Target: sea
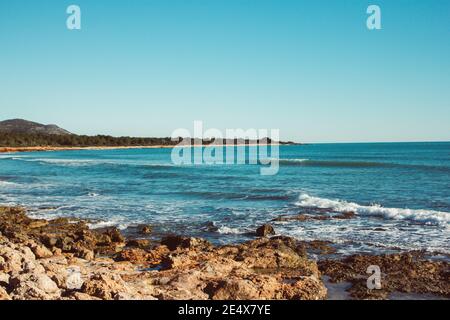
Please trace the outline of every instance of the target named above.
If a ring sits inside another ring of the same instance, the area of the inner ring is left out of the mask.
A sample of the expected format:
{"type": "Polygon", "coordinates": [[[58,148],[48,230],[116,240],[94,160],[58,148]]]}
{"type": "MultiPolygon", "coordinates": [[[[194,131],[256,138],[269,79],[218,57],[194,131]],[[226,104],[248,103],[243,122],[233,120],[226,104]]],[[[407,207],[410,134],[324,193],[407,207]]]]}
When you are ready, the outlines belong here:
{"type": "Polygon", "coordinates": [[[219,164],[202,163],[196,164],[175,164],[171,158],[172,148],[97,150],[81,150],[0,154],[0,205],[20,205],[28,208],[31,216],[40,218],[71,217],[88,219],[92,228],[115,226],[126,232],[141,224],[151,224],[155,232],[148,237],[159,237],[166,234],[178,234],[205,238],[216,244],[236,243],[254,238],[255,228],[270,222],[278,235],[292,236],[300,240],[322,240],[334,242],[338,254],[371,253],[387,253],[411,250],[422,250],[437,256],[447,256],[450,252],[450,142],[430,143],[361,143],[286,145],[279,148],[279,169],[276,175],[260,175],[263,163],[219,164]],[[274,221],[277,217],[295,215],[306,213],[311,217],[328,215],[329,219],[318,219],[274,221]],[[332,219],[337,215],[350,211],[356,213],[352,219],[332,219]]]}

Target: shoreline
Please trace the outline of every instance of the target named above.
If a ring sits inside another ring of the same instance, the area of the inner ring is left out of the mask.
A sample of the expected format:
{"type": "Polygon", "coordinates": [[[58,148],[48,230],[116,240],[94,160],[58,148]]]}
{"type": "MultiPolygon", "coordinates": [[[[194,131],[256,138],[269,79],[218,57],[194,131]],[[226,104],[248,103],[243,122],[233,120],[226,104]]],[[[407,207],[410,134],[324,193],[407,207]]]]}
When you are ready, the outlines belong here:
{"type": "Polygon", "coordinates": [[[268,143],[260,144],[252,144],[224,144],[210,145],[206,144],[200,145],[192,145],[188,146],[180,145],[163,145],[141,146],[99,146],[77,147],[57,147],[47,146],[25,147],[0,147],[0,153],[9,153],[26,152],[57,151],[65,151],[88,150],[106,150],[147,149],[168,149],[173,148],[196,147],[206,147],[210,146],[219,147],[233,146],[235,147],[252,146],[250,147],[259,146],[275,146],[298,145],[302,144],[290,144],[278,143],[266,144],[268,143]]]}
{"type": "Polygon", "coordinates": [[[255,232],[254,239],[243,243],[215,246],[203,239],[177,235],[168,235],[156,240],[148,240],[153,228],[149,225],[140,225],[126,237],[115,227],[89,229],[88,220],[61,218],[47,220],[28,217],[26,209],[18,207],[0,207],[0,299],[76,300],[117,299],[193,299],[198,300],[209,299],[220,300],[257,299],[320,300],[336,296],[336,288],[342,288],[338,295],[353,299],[386,299],[395,294],[430,294],[440,297],[450,298],[450,284],[444,279],[450,268],[448,262],[428,260],[421,252],[406,252],[384,255],[354,255],[337,259],[327,257],[333,250],[329,243],[322,241],[301,241],[285,236],[274,235],[269,224],[263,225],[255,232]],[[370,290],[366,289],[367,269],[368,265],[379,265],[383,273],[382,290],[370,290]],[[323,258],[315,261],[309,257],[312,252],[323,258]],[[72,270],[78,270],[74,276],[72,270]]]}

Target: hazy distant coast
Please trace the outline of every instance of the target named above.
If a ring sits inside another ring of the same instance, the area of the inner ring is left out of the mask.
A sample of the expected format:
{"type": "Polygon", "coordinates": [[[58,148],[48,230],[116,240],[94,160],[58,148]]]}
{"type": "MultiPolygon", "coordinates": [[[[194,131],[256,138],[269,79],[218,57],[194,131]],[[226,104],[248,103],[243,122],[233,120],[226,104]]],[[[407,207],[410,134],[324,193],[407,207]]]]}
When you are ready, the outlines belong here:
{"type": "Polygon", "coordinates": [[[213,139],[183,138],[173,139],[169,137],[114,137],[106,135],[99,135],[91,136],[74,134],[55,125],[46,125],[21,119],[12,119],[0,122],[0,153],[13,152],[52,151],[75,150],[96,150],[127,149],[170,148],[179,146],[180,142],[186,143],[190,141],[190,146],[205,146],[213,144],[216,146],[245,146],[266,145],[270,144],[275,145],[288,145],[297,144],[293,142],[273,141],[269,138],[264,138],[255,140],[238,138],[234,139],[221,139],[217,141],[213,139]]]}

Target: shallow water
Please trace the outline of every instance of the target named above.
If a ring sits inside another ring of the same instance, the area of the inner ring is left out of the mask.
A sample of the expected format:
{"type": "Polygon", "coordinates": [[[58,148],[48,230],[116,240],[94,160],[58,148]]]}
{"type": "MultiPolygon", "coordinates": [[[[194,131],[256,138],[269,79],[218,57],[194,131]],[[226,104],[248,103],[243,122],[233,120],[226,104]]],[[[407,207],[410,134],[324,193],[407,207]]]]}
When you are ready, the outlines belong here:
{"type": "Polygon", "coordinates": [[[332,213],[354,211],[357,218],[346,220],[325,220],[273,222],[277,233],[289,235],[305,240],[320,239],[336,242],[340,253],[363,252],[389,252],[399,250],[421,249],[450,254],[450,143],[380,143],[376,144],[326,144],[280,147],[280,172],[274,176],[260,176],[260,165],[174,165],[170,159],[171,149],[90,150],[5,154],[0,154],[0,203],[24,205],[32,209],[32,214],[39,217],[72,216],[95,219],[94,226],[116,225],[122,228],[139,223],[154,223],[156,234],[171,232],[205,237],[216,243],[223,243],[241,241],[249,238],[248,232],[254,231],[256,227],[280,215],[299,213],[306,210],[314,214],[321,214],[320,208],[330,208],[332,213]]]}

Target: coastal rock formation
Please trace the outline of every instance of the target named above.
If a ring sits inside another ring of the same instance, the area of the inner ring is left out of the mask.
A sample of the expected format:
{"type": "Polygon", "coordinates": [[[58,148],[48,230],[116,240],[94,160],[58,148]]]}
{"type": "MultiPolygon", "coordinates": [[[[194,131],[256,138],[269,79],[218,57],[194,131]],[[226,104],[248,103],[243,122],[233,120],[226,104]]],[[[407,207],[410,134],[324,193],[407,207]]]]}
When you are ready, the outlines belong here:
{"type": "Polygon", "coordinates": [[[425,293],[433,294],[450,298],[450,268],[449,263],[442,261],[430,261],[423,258],[423,252],[405,252],[407,253],[383,255],[354,255],[347,257],[340,261],[334,260],[326,260],[319,262],[320,270],[325,274],[331,277],[331,281],[336,282],[346,281],[352,284],[349,290],[352,297],[360,299],[388,299],[390,294],[395,292],[420,294],[425,293]],[[377,290],[369,290],[366,283],[368,266],[378,266],[382,272],[381,285],[381,289],[377,290]]]}
{"type": "Polygon", "coordinates": [[[331,243],[323,241],[298,241],[292,238],[283,236],[262,237],[235,245],[214,246],[204,239],[172,235],[165,237],[158,243],[142,239],[127,240],[117,228],[91,230],[83,220],[56,219],[47,221],[29,218],[23,208],[0,208],[0,300],[40,299],[79,300],[114,299],[119,300],[142,299],[300,299],[318,300],[327,298],[327,290],[322,280],[322,275],[328,275],[332,281],[347,281],[351,283],[350,294],[356,298],[388,298],[391,292],[431,293],[448,297],[450,293],[448,278],[450,272],[448,262],[426,260],[418,253],[410,253],[376,256],[356,255],[340,260],[321,260],[317,263],[308,257],[312,254],[322,255],[333,253],[334,249],[331,243]],[[379,265],[383,273],[382,290],[368,290],[366,286],[366,270],[369,265],[379,265]]]}
{"type": "Polygon", "coordinates": [[[29,218],[22,208],[0,208],[0,299],[67,299],[80,300],[103,299],[298,299],[325,299],[327,291],[321,280],[317,264],[307,258],[301,247],[295,240],[285,237],[261,238],[243,244],[217,247],[203,239],[172,235],[163,238],[160,244],[151,246],[149,241],[126,240],[117,228],[90,230],[85,221],[72,221],[68,219],[57,219],[47,221],[29,218]]]}
{"type": "Polygon", "coordinates": [[[275,235],[275,231],[272,225],[268,224],[265,224],[256,229],[256,235],[262,237],[263,237],[271,235],[275,235]]]}

